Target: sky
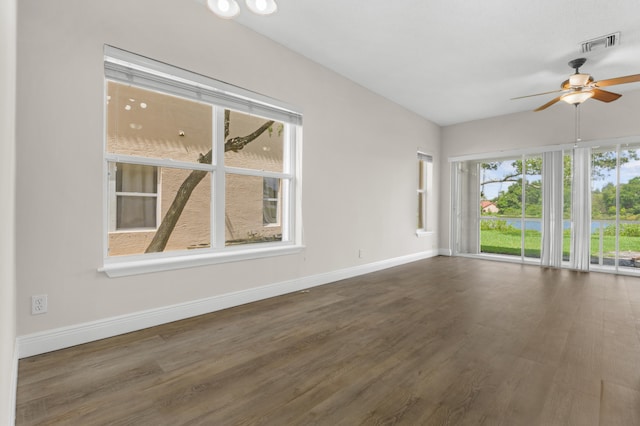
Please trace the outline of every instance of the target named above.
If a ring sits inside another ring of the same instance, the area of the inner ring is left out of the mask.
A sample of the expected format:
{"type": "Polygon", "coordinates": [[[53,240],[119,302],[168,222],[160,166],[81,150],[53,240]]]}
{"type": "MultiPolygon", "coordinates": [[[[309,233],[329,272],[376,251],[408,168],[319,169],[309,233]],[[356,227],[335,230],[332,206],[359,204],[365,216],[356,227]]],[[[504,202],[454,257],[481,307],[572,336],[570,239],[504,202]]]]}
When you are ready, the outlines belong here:
{"type": "MultiPolygon", "coordinates": [[[[640,160],[634,160],[624,164],[620,168],[620,184],[628,183],[629,180],[635,177],[640,176],[640,160]]],[[[609,183],[616,183],[615,171],[610,171],[605,173],[605,178],[600,180],[593,181],[592,186],[596,189],[601,189],[609,183]]]]}
{"type": "MultiPolygon", "coordinates": [[[[487,170],[481,169],[480,174],[480,181],[484,181],[501,179],[505,175],[515,172],[515,168],[511,165],[514,160],[507,160],[499,163],[497,170],[487,170]]],[[[640,160],[634,160],[625,164],[620,167],[620,183],[626,183],[631,179],[640,175],[640,160]]],[[[507,191],[512,182],[498,183],[488,184],[484,186],[484,198],[490,200],[498,196],[500,191],[507,191]]],[[[605,179],[593,181],[593,188],[600,189],[608,183],[615,183],[615,173],[612,171],[605,174],[605,179]]],[[[535,181],[540,179],[540,175],[531,175],[527,178],[535,181]]]]}
{"type": "MultiPolygon", "coordinates": [[[[486,170],[481,168],[480,173],[480,181],[498,180],[502,178],[506,175],[514,173],[516,169],[512,166],[513,160],[506,160],[499,163],[497,170],[486,170]]],[[[504,191],[505,193],[513,182],[503,182],[499,183],[493,183],[484,185],[484,199],[491,200],[498,196],[499,192],[504,191]]],[[[540,177],[530,176],[537,180],[540,177]]]]}

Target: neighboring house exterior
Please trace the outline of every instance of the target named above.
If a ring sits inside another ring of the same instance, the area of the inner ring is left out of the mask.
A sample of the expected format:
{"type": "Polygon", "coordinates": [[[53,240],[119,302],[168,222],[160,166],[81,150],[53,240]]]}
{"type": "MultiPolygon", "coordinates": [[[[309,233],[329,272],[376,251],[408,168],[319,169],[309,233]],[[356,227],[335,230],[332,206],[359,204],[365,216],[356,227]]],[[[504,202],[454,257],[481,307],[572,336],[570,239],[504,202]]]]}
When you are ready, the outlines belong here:
{"type": "Polygon", "coordinates": [[[480,204],[481,204],[481,209],[483,213],[498,213],[500,210],[494,203],[488,200],[482,200],[480,204]]]}
{"type": "MultiPolygon", "coordinates": [[[[109,81],[107,87],[107,151],[123,156],[123,162],[109,163],[109,208],[108,232],[109,256],[127,255],[144,253],[171,204],[182,183],[192,170],[141,164],[130,164],[131,156],[194,163],[212,149],[213,121],[213,109],[210,105],[109,81]]],[[[282,232],[280,221],[280,179],[265,177],[226,173],[225,226],[225,245],[278,239],[282,232]]],[[[213,204],[211,197],[212,174],[205,171],[206,175],[193,191],[168,242],[165,251],[211,247],[211,211],[213,204]]],[[[283,136],[275,124],[271,130],[264,133],[237,152],[229,151],[224,154],[225,166],[246,169],[281,172],[283,168],[283,136]]],[[[229,138],[248,135],[265,123],[266,119],[231,111],[229,123],[229,138]]]]}

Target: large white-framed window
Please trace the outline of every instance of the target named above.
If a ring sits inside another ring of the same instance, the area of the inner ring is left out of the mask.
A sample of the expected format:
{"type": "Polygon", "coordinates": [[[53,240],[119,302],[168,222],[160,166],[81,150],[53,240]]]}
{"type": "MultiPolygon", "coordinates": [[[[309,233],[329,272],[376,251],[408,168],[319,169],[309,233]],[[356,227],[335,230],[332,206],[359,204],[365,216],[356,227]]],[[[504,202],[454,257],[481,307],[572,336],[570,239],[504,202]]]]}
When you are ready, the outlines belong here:
{"type": "Polygon", "coordinates": [[[417,227],[416,234],[420,235],[433,232],[432,198],[433,186],[433,156],[422,152],[417,152],[417,173],[418,177],[417,181],[417,227]]]}
{"type": "Polygon", "coordinates": [[[302,248],[296,219],[300,214],[296,196],[299,191],[299,151],[302,117],[295,109],[272,99],[175,67],[108,46],[105,50],[105,257],[103,270],[110,276],[126,275],[235,260],[291,253],[302,248]]]}

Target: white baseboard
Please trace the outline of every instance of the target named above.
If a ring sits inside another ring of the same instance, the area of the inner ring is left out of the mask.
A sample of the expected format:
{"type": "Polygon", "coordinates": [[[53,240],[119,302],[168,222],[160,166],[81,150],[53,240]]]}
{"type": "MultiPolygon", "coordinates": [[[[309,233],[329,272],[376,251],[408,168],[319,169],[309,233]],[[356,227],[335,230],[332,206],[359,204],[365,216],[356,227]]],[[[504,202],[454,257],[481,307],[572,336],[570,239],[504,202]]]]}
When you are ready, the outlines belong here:
{"type": "Polygon", "coordinates": [[[438,255],[445,256],[452,256],[452,254],[453,254],[451,249],[445,249],[441,248],[439,249],[438,250],[438,255]]]}
{"type": "Polygon", "coordinates": [[[269,285],[154,309],[40,332],[17,337],[18,357],[23,358],[40,354],[151,327],[200,315],[264,299],[310,288],[428,258],[439,255],[438,251],[427,251],[343,269],[321,274],[299,278],[269,285]]]}

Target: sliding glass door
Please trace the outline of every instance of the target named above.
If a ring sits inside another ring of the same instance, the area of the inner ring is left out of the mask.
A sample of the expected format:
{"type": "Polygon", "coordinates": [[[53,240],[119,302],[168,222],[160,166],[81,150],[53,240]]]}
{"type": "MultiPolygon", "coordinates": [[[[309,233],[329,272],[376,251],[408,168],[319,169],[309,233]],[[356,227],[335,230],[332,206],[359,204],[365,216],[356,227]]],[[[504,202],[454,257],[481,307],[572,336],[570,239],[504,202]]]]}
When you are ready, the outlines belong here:
{"type": "Polygon", "coordinates": [[[591,247],[591,264],[604,269],[627,270],[637,270],[640,266],[640,162],[638,155],[640,144],[592,149],[592,178],[591,247]]]}
{"type": "Polygon", "coordinates": [[[475,206],[477,215],[479,215],[480,233],[480,253],[518,256],[522,255],[523,240],[522,235],[522,161],[515,159],[507,159],[487,162],[481,162],[477,164],[480,174],[479,186],[480,194],[480,204],[475,206]]]}
{"type": "Polygon", "coordinates": [[[539,259],[541,255],[542,231],[542,157],[538,155],[534,156],[525,156],[524,163],[523,177],[524,181],[523,196],[523,227],[521,225],[523,242],[523,254],[525,258],[530,258],[539,259]]]}
{"type": "Polygon", "coordinates": [[[453,235],[454,239],[453,250],[454,254],[489,256],[556,267],[562,266],[582,270],[595,269],[640,274],[640,142],[630,144],[600,147],[584,147],[514,156],[455,161],[453,168],[453,235]]]}
{"type": "Polygon", "coordinates": [[[460,232],[458,236],[458,253],[513,256],[523,259],[539,259],[541,251],[542,221],[542,156],[534,155],[484,161],[471,161],[462,163],[458,168],[459,174],[456,181],[460,182],[463,194],[459,199],[460,203],[458,220],[460,232]]]}

